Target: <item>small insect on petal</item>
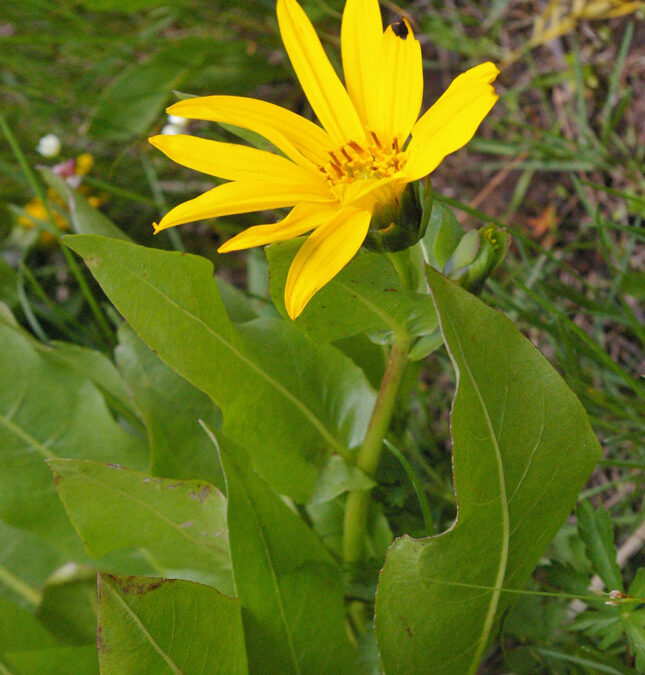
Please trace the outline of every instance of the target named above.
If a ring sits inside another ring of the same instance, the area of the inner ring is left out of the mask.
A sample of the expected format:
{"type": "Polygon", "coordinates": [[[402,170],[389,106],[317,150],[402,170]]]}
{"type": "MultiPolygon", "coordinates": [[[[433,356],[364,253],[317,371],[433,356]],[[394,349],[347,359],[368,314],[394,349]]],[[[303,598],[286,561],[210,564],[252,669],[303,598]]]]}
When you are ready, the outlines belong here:
{"type": "Polygon", "coordinates": [[[393,24],[392,25],[392,29],[395,34],[396,35],[404,40],[407,36],[409,31],[405,21],[402,20],[393,24]]]}

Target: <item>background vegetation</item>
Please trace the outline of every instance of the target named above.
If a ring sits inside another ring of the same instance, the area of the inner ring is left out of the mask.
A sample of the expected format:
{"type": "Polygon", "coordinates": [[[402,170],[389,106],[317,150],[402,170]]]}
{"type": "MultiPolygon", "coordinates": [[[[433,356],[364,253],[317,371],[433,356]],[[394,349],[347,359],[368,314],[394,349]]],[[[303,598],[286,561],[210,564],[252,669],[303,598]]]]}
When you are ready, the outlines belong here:
{"type": "MultiPolygon", "coordinates": [[[[511,316],[556,366],[586,407],[605,454],[580,498],[578,510],[564,526],[513,611],[507,615],[486,672],[621,673],[645,672],[645,609],[606,594],[614,590],[645,598],[643,502],[645,451],[643,440],[644,398],[645,196],[645,24],[642,3],[617,0],[485,0],[419,0],[408,4],[382,3],[393,19],[403,12],[413,22],[424,48],[427,108],[459,71],[489,59],[501,64],[500,100],[469,147],[446,160],[432,177],[437,200],[453,208],[464,225],[502,224],[512,233],[514,242],[506,262],[487,285],[483,299],[511,316]],[[584,604],[573,596],[588,596],[590,585],[600,594],[584,604]]],[[[264,258],[261,251],[218,257],[216,247],[230,234],[265,219],[251,215],[185,226],[153,237],[151,223],[170,207],[208,188],[203,176],[174,165],[145,142],[167,123],[163,108],[182,92],[201,95],[220,93],[250,95],[311,115],[281,45],[272,0],[161,3],[157,0],[25,0],[4,5],[0,17],[0,298],[40,343],[62,340],[98,349],[111,356],[118,319],[80,264],[59,243],[57,229],[78,229],[78,215],[65,209],[65,188],[51,173],[34,170],[90,152],[95,162],[81,181],[89,204],[85,216],[105,225],[101,212],[138,243],[199,253],[214,261],[219,274],[249,295],[257,310],[270,311],[264,258]],[[64,145],[58,159],[43,159],[35,149],[40,137],[55,132],[64,145]],[[33,205],[47,194],[48,185],[59,189],[45,198],[51,214],[33,205]]],[[[413,430],[393,436],[423,480],[437,533],[449,527],[455,515],[447,418],[453,389],[447,355],[440,353],[420,365],[410,380],[411,404],[400,412],[399,428],[413,430]]],[[[41,604],[43,589],[52,589],[48,563],[21,557],[20,528],[0,523],[0,597],[37,614],[46,627],[55,624],[41,604]]],[[[398,487],[381,498],[393,532],[425,533],[414,490],[394,453],[385,463],[380,480],[398,487]]],[[[303,2],[331,56],[338,64],[341,0],[303,2]]],[[[192,122],[189,131],[215,138],[231,138],[229,129],[192,122]]],[[[63,630],[59,644],[74,644],[63,630]]]]}

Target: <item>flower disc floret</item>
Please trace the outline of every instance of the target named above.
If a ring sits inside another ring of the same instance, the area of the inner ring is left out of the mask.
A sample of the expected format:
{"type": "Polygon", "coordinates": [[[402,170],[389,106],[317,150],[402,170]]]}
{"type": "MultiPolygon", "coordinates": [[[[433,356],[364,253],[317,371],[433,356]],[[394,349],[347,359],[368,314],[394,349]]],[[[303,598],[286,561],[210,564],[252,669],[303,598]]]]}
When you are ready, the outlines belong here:
{"type": "Polygon", "coordinates": [[[405,154],[400,150],[397,139],[387,145],[381,142],[375,132],[369,132],[368,138],[372,141],[361,144],[356,141],[350,141],[337,150],[329,152],[330,161],[320,169],[324,174],[331,188],[339,184],[355,182],[359,180],[387,178],[400,172],[405,163],[405,154]]]}

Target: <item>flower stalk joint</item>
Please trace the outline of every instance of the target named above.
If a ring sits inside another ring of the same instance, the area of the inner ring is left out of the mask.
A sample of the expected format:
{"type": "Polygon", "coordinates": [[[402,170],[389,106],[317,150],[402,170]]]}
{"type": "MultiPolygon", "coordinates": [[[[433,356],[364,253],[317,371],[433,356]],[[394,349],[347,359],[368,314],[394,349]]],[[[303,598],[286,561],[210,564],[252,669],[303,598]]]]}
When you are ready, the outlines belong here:
{"type": "Polygon", "coordinates": [[[381,252],[395,252],[404,250],[416,244],[425,234],[432,207],[433,193],[430,180],[427,176],[424,180],[408,184],[402,192],[388,203],[377,206],[372,217],[364,246],[369,250],[381,252]]]}

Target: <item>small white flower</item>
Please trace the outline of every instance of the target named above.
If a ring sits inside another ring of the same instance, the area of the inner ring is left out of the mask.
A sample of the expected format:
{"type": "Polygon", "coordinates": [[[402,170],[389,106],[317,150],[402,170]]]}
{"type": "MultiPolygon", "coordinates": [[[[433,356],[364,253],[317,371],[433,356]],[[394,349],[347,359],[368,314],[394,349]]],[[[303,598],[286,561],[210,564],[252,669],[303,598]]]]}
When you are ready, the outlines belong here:
{"type": "Polygon", "coordinates": [[[187,126],[189,121],[187,118],[181,117],[174,115],[168,115],[167,124],[174,125],[182,128],[187,126]]]}
{"type": "Polygon", "coordinates": [[[61,150],[61,140],[54,134],[47,134],[39,140],[36,150],[43,156],[47,158],[57,157],[61,150]]]}
{"type": "Polygon", "coordinates": [[[163,135],[175,135],[183,133],[183,129],[173,124],[167,124],[162,128],[161,133],[163,135]]]}

